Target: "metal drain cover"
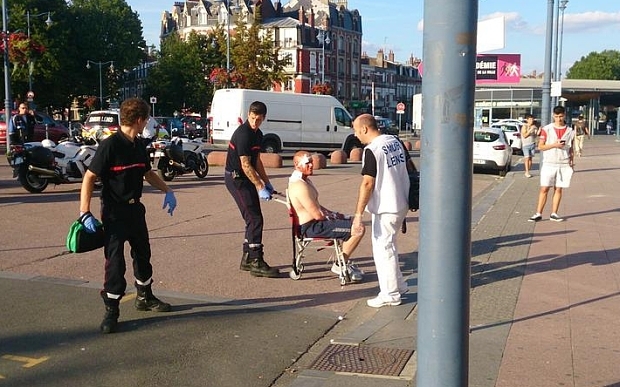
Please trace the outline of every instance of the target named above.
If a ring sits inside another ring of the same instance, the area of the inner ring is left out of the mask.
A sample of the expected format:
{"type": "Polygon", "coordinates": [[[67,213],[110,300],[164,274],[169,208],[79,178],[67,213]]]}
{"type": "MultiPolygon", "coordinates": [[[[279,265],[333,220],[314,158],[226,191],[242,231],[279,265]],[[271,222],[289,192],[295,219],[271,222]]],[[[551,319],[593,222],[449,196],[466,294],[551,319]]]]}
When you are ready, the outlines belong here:
{"type": "Polygon", "coordinates": [[[337,344],[330,344],[313,363],[309,368],[314,370],[325,371],[345,372],[378,375],[393,376],[399,376],[407,362],[413,353],[413,350],[408,350],[392,348],[382,348],[363,346],[357,346],[337,344]]]}

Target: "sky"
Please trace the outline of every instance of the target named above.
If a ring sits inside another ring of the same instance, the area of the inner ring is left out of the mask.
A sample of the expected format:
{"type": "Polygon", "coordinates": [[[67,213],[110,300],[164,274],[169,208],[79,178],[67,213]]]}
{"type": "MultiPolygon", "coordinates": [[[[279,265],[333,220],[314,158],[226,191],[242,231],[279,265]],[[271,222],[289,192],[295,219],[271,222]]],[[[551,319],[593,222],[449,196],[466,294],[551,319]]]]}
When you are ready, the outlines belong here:
{"type": "MultiPolygon", "coordinates": [[[[423,59],[423,26],[424,2],[419,0],[348,0],[349,10],[357,9],[362,17],[363,41],[362,51],[373,57],[382,47],[385,52],[393,51],[397,62],[405,62],[411,55],[423,59]]],[[[620,1],[610,0],[569,0],[564,15],[562,32],[561,69],[563,75],[577,61],[591,53],[606,50],[620,50],[620,1]]],[[[504,1],[498,0],[479,0],[479,21],[495,17],[503,16],[505,21],[505,48],[487,52],[521,54],[521,71],[522,75],[544,72],[545,41],[548,0],[534,0],[504,1]]],[[[139,14],[143,27],[143,34],[148,45],[159,45],[160,20],[163,12],[172,8],[175,0],[126,0],[130,7],[139,14]]],[[[559,0],[554,0],[556,8],[559,0]]],[[[288,0],[281,0],[284,5],[288,0]]]]}

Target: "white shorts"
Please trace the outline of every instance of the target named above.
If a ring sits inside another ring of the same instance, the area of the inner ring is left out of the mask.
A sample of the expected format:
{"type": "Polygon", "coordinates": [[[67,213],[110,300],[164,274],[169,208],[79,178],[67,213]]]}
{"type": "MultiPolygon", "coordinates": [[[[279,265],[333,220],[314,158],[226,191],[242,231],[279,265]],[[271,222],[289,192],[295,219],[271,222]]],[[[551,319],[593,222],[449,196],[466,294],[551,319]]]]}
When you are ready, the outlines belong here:
{"type": "Polygon", "coordinates": [[[569,188],[571,179],[573,172],[573,168],[568,165],[562,164],[558,164],[544,163],[540,171],[540,185],[543,187],[548,187],[569,188]]]}

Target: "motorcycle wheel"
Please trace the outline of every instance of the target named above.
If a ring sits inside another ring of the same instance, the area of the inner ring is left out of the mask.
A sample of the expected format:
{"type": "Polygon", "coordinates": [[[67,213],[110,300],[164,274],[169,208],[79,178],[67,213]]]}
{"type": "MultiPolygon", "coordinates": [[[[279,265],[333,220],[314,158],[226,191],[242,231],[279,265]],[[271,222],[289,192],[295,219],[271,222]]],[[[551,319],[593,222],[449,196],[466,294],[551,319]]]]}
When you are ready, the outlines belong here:
{"type": "Polygon", "coordinates": [[[196,164],[197,168],[193,171],[197,177],[202,179],[206,178],[209,170],[209,166],[205,157],[200,157],[200,159],[196,164]]]}
{"type": "Polygon", "coordinates": [[[157,172],[161,178],[165,181],[171,181],[176,177],[177,173],[175,169],[174,169],[171,165],[167,164],[160,167],[157,172]]]}
{"type": "Polygon", "coordinates": [[[39,193],[45,190],[49,183],[48,179],[41,178],[31,171],[27,170],[27,165],[23,164],[20,169],[18,175],[18,179],[23,188],[32,193],[39,193]]]}

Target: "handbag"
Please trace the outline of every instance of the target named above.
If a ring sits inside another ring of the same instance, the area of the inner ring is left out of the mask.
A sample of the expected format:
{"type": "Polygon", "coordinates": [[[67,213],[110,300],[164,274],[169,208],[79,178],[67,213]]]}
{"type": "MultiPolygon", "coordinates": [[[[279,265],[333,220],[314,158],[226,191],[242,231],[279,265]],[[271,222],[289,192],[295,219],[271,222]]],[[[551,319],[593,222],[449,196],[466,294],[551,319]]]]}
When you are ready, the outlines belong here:
{"type": "Polygon", "coordinates": [[[408,197],[409,209],[412,211],[417,211],[419,208],[419,191],[420,187],[419,182],[419,173],[417,170],[409,173],[409,178],[410,184],[408,197]]]}
{"type": "Polygon", "coordinates": [[[69,251],[73,253],[81,253],[91,251],[103,247],[104,243],[104,231],[103,224],[97,220],[96,229],[95,233],[88,233],[83,223],[86,218],[87,217],[92,215],[88,212],[83,214],[75,221],[71,225],[66,240],[66,246],[69,251]]]}

